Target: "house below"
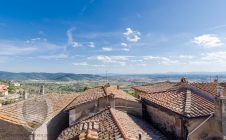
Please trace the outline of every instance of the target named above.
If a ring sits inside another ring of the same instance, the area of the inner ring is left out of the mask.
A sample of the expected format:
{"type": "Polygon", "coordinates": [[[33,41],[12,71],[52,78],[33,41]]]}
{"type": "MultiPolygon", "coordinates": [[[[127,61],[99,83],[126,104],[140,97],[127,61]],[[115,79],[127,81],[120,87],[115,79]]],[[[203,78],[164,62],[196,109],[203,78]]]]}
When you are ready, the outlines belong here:
{"type": "Polygon", "coordinates": [[[226,119],[226,114],[224,109],[226,104],[226,96],[225,83],[218,83],[217,81],[209,83],[190,83],[183,77],[180,82],[169,82],[169,81],[132,87],[138,95],[139,99],[142,101],[143,107],[143,114],[146,119],[152,123],[166,134],[168,135],[168,138],[177,139],[187,139],[191,140],[198,139],[223,139],[226,134],[226,125],[224,120],[226,119]]]}
{"type": "Polygon", "coordinates": [[[55,140],[62,130],[68,127],[68,115],[62,111],[74,98],[78,96],[78,94],[63,94],[53,93],[51,94],[47,94],[39,96],[25,100],[9,105],[4,106],[0,108],[0,139],[3,140],[22,140],[20,139],[27,140],[55,140]]]}
{"type": "Polygon", "coordinates": [[[3,96],[7,96],[8,94],[8,86],[6,85],[0,85],[0,97],[2,95],[3,96]]]}
{"type": "Polygon", "coordinates": [[[166,140],[167,138],[157,130],[140,118],[122,111],[109,107],[107,108],[102,110],[92,115],[88,116],[84,119],[72,125],[63,131],[59,136],[57,140],[84,140],[88,139],[95,140],[166,140]]]}
{"type": "Polygon", "coordinates": [[[103,109],[104,109],[109,106],[116,108],[120,110],[125,111],[131,114],[139,116],[142,116],[142,105],[137,98],[134,97],[128,94],[123,91],[117,86],[111,86],[107,83],[106,85],[88,89],[80,94],[77,98],[76,98],[66,107],[65,112],[69,112],[69,119],[70,125],[72,125],[78,121],[83,119],[83,118],[92,114],[94,114],[103,109]]]}

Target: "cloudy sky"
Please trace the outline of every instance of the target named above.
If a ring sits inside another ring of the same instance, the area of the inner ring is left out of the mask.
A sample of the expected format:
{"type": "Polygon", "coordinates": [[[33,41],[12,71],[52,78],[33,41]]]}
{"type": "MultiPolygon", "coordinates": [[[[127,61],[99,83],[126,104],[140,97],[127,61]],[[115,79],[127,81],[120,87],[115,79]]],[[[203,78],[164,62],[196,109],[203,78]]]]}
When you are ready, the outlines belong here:
{"type": "Polygon", "coordinates": [[[190,0],[188,1],[176,0],[77,0],[0,0],[0,71],[25,72],[60,72],[83,73],[92,73],[96,74],[108,72],[111,73],[154,73],[177,72],[198,72],[202,71],[215,72],[219,72],[226,71],[226,1],[222,0],[190,0]]]}

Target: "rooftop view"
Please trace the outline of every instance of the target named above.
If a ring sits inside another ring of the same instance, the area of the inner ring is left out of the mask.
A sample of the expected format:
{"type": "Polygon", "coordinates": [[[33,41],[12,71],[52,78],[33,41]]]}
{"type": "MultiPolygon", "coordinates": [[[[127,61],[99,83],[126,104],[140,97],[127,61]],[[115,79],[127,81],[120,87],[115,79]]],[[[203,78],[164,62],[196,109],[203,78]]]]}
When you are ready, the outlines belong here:
{"type": "Polygon", "coordinates": [[[0,140],[168,140],[221,140],[226,139],[226,43],[226,1],[198,0],[185,1],[177,0],[165,1],[145,0],[0,0],[0,140]]]}

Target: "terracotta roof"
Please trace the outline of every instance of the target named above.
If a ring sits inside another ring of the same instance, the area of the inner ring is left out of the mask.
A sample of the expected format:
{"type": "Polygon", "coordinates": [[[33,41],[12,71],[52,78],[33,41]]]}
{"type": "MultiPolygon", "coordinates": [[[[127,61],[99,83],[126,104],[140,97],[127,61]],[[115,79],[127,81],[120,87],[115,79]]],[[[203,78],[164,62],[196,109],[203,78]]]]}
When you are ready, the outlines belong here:
{"type": "Polygon", "coordinates": [[[105,92],[104,91],[103,87],[97,87],[89,89],[88,89],[85,91],[81,93],[80,94],[77,98],[76,97],[72,103],[68,105],[66,109],[70,109],[87,102],[95,100],[102,97],[106,96],[105,92]]]}
{"type": "Polygon", "coordinates": [[[142,139],[150,139],[157,140],[166,139],[162,134],[150,125],[145,121],[140,118],[134,116],[118,110],[112,108],[111,111],[113,115],[116,119],[117,120],[119,125],[122,129],[122,130],[126,136],[127,139],[132,139],[137,140],[140,133],[142,135],[142,139]]]}
{"type": "Polygon", "coordinates": [[[137,98],[134,97],[126,93],[122,90],[117,88],[117,86],[109,86],[111,87],[107,87],[106,90],[106,94],[109,95],[114,94],[115,96],[115,98],[119,98],[132,101],[137,101],[137,98]]]}
{"type": "Polygon", "coordinates": [[[38,127],[46,120],[48,120],[48,118],[53,116],[57,114],[71,102],[78,94],[63,94],[51,93],[53,94],[48,94],[40,96],[39,96],[26,100],[0,108],[0,120],[6,121],[15,124],[21,125],[27,128],[34,129],[38,127]]]}
{"type": "Polygon", "coordinates": [[[115,98],[121,98],[126,100],[137,101],[136,98],[124,92],[123,90],[119,89],[118,90],[116,86],[99,86],[101,87],[97,87],[88,89],[80,94],[77,98],[75,98],[73,102],[67,106],[66,110],[72,109],[73,108],[84,103],[91,102],[89,101],[97,100],[99,98],[111,95],[112,94],[116,95],[115,96],[115,98]]]}
{"type": "Polygon", "coordinates": [[[206,93],[211,96],[217,96],[217,89],[218,83],[212,83],[214,82],[210,83],[190,83],[189,85],[193,87],[206,93]]]}
{"type": "Polygon", "coordinates": [[[166,82],[153,83],[145,85],[137,86],[132,87],[133,89],[141,92],[150,93],[160,92],[170,90],[172,90],[179,87],[181,84],[178,82],[174,82],[164,81],[166,82]]]}
{"type": "Polygon", "coordinates": [[[83,129],[81,130],[79,126],[85,122],[97,122],[99,126],[98,135],[99,139],[103,139],[109,140],[118,139],[123,137],[119,129],[114,121],[109,109],[108,109],[101,111],[85,119],[66,129],[59,135],[58,140],[67,140],[72,139],[79,136],[79,134],[81,134],[83,129]]]}
{"type": "Polygon", "coordinates": [[[7,91],[8,90],[8,86],[4,85],[0,85],[0,93],[3,92],[7,91]]]}
{"type": "Polygon", "coordinates": [[[165,91],[157,93],[150,94],[142,93],[139,95],[143,98],[153,103],[172,111],[177,113],[183,116],[188,117],[195,117],[206,116],[213,112],[214,112],[214,102],[203,97],[192,91],[189,91],[191,95],[190,94],[189,100],[191,101],[187,101],[187,90],[183,88],[180,88],[182,89],[171,91],[165,91]],[[185,111],[189,109],[189,113],[185,111]]]}
{"type": "Polygon", "coordinates": [[[110,109],[108,108],[93,115],[87,118],[82,121],[78,122],[74,125],[66,129],[59,135],[58,140],[66,140],[78,138],[79,135],[84,132],[84,122],[86,126],[86,130],[88,129],[92,129],[94,126],[94,122],[98,125],[97,129],[98,135],[98,139],[103,140],[127,139],[132,139],[136,140],[138,137],[138,133],[140,133],[148,139],[166,139],[162,134],[149,125],[143,121],[133,116],[131,116],[123,112],[114,109],[110,109]]]}

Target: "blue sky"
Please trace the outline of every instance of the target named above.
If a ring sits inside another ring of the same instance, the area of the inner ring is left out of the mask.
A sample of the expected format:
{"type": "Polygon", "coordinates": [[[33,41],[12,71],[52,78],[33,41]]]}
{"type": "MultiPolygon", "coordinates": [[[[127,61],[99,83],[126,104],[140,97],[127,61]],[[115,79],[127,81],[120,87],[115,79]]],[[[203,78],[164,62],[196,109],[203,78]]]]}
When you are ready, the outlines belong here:
{"type": "Polygon", "coordinates": [[[201,71],[216,72],[226,71],[226,1],[222,0],[215,1],[211,0],[191,0],[187,1],[175,0],[70,0],[0,0],[0,71],[25,72],[59,72],[82,73],[92,73],[96,74],[108,72],[111,73],[155,73],[178,72],[197,72],[201,71]]]}

